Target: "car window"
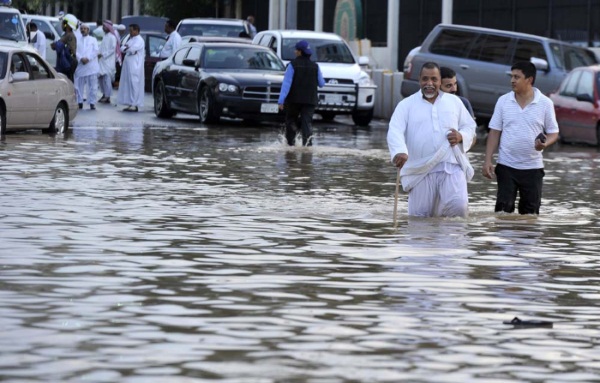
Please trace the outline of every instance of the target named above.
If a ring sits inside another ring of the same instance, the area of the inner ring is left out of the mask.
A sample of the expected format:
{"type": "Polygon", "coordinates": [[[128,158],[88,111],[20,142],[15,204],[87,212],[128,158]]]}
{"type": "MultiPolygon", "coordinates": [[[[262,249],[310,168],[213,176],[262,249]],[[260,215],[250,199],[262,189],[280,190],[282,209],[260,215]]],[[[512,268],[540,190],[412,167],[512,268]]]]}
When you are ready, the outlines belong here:
{"type": "Polygon", "coordinates": [[[577,86],[576,95],[586,95],[593,99],[594,81],[594,76],[592,72],[586,71],[582,71],[580,79],[577,86]]]}
{"type": "Polygon", "coordinates": [[[0,79],[4,79],[6,77],[7,69],[8,54],[5,52],[0,52],[0,79]]]}
{"type": "Polygon", "coordinates": [[[429,49],[432,53],[458,57],[466,57],[472,44],[477,37],[477,36],[474,32],[448,29],[444,29],[435,39],[429,49]]]}
{"type": "Polygon", "coordinates": [[[186,57],[187,51],[190,49],[187,47],[182,49],[181,49],[174,55],[173,59],[173,63],[176,65],[182,65],[183,63],[184,58],[186,57]]]}
{"type": "Polygon", "coordinates": [[[469,58],[486,62],[502,64],[510,64],[510,57],[508,56],[509,48],[511,45],[511,38],[506,36],[499,36],[488,34],[482,34],[477,39],[470,51],[467,58],[469,58]]]}
{"type": "Polygon", "coordinates": [[[30,80],[36,80],[52,78],[51,73],[44,62],[39,58],[29,53],[25,55],[28,62],[30,76],[30,80]]]}
{"type": "Polygon", "coordinates": [[[546,60],[548,60],[545,50],[543,46],[540,42],[531,40],[523,39],[518,39],[513,60],[513,62],[526,61],[530,61],[531,57],[534,57],[546,60]]]}
{"type": "Polygon", "coordinates": [[[13,54],[11,60],[11,73],[22,72],[27,72],[27,71],[23,57],[19,54],[13,54]]]}
{"type": "MultiPolygon", "coordinates": [[[[338,63],[351,64],[355,63],[354,57],[348,47],[342,41],[319,39],[303,39],[307,41],[313,52],[310,60],[318,62],[338,63]]],[[[295,58],[295,44],[302,39],[299,38],[294,38],[292,39],[284,39],[282,42],[282,50],[281,55],[283,60],[291,60],[295,58]]]]}
{"type": "Polygon", "coordinates": [[[284,71],[285,69],[280,59],[271,52],[251,47],[244,48],[234,47],[210,47],[205,50],[202,67],[209,69],[254,69],[263,70],[284,71]]]}
{"type": "Polygon", "coordinates": [[[182,36],[192,35],[203,36],[237,37],[240,37],[245,31],[243,23],[236,25],[223,25],[203,23],[187,23],[179,25],[178,33],[182,36]]]}
{"type": "Polygon", "coordinates": [[[564,87],[560,93],[561,95],[569,97],[575,97],[575,93],[578,83],[579,79],[581,75],[581,71],[577,71],[570,74],[568,80],[564,82],[564,87]]]}
{"type": "Polygon", "coordinates": [[[50,25],[46,22],[42,20],[37,20],[33,19],[29,21],[32,22],[36,24],[39,30],[43,32],[47,38],[53,39],[58,37],[53,35],[55,34],[54,33],[50,27],[50,25]]]}
{"type": "Polygon", "coordinates": [[[186,57],[186,58],[192,60],[197,61],[199,60],[201,51],[200,48],[196,47],[192,47],[186,57]]]}
{"type": "Polygon", "coordinates": [[[152,57],[159,57],[162,50],[166,42],[166,38],[160,37],[162,36],[157,36],[149,35],[148,38],[148,54],[152,57]]]}
{"type": "Polygon", "coordinates": [[[558,67],[569,71],[577,67],[593,65],[597,63],[597,60],[592,51],[579,47],[556,43],[552,43],[550,46],[552,54],[558,67]]]}

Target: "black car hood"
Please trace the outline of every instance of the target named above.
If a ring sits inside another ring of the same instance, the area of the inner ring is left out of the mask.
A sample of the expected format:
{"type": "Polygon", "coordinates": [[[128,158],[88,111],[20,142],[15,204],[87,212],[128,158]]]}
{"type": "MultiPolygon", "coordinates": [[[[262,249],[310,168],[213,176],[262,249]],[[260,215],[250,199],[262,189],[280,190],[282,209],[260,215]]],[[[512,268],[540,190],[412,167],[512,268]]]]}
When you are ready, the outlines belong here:
{"type": "Polygon", "coordinates": [[[263,71],[251,70],[242,70],[228,71],[226,72],[222,70],[210,70],[205,73],[216,79],[220,82],[226,82],[232,84],[243,86],[257,86],[266,85],[267,83],[279,85],[283,82],[283,78],[284,72],[263,71]]]}

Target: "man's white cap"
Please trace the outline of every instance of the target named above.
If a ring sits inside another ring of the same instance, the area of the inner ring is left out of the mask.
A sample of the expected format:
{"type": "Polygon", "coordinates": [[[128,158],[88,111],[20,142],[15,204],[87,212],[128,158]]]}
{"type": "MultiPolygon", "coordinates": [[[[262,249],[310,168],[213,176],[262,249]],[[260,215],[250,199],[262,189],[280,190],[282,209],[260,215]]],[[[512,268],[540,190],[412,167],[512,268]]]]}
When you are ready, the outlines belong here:
{"type": "Polygon", "coordinates": [[[121,31],[127,30],[126,29],[125,25],[121,24],[116,24],[112,26],[115,28],[113,29],[121,31]]]}

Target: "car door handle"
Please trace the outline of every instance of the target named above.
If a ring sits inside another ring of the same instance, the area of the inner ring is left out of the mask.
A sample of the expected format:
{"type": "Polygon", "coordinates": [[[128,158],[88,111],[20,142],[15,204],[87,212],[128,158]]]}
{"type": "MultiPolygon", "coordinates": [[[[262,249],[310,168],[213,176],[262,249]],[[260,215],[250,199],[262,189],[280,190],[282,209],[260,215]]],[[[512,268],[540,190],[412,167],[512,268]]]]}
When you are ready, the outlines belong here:
{"type": "Polygon", "coordinates": [[[463,64],[460,65],[461,69],[465,69],[463,70],[469,69],[469,65],[463,64]]]}

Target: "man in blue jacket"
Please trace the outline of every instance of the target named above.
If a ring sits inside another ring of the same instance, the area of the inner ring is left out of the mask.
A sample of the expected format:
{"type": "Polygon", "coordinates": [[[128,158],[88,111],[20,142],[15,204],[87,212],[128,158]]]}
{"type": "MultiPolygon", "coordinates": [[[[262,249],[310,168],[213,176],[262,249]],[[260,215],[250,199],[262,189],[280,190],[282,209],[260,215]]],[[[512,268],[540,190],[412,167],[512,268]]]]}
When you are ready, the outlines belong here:
{"type": "Polygon", "coordinates": [[[302,132],[302,142],[303,146],[312,146],[312,128],[311,124],[314,112],[318,102],[317,87],[323,87],[325,83],[322,73],[318,65],[310,59],[312,51],[307,41],[301,40],[295,46],[295,50],[296,58],[291,61],[287,66],[278,103],[280,110],[284,110],[284,103],[286,115],[285,119],[286,131],[286,138],[288,145],[294,146],[297,128],[295,126],[299,125],[302,132]]]}

